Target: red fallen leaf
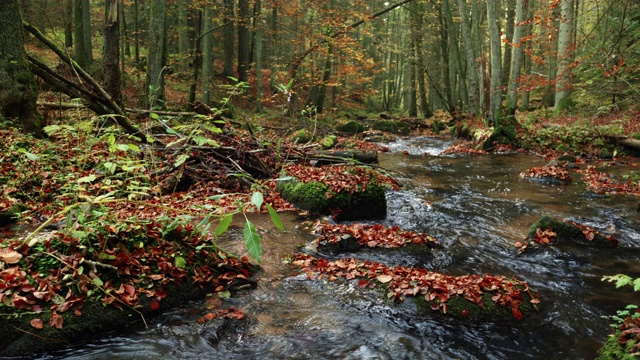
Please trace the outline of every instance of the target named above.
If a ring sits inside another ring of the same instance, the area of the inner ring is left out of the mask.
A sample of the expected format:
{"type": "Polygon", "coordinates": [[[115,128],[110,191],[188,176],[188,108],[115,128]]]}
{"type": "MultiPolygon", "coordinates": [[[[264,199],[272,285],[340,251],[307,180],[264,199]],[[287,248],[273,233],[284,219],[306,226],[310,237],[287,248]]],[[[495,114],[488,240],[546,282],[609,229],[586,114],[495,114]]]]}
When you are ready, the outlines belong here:
{"type": "Polygon", "coordinates": [[[585,235],[587,240],[590,241],[591,241],[595,238],[595,234],[592,232],[587,232],[585,235]]]}
{"type": "Polygon", "coordinates": [[[151,302],[151,309],[155,311],[159,310],[160,308],[160,302],[159,300],[154,298],[151,302]]]}
{"type": "Polygon", "coordinates": [[[42,320],[40,319],[32,319],[30,322],[31,326],[38,330],[43,329],[44,325],[42,320]]]}
{"type": "Polygon", "coordinates": [[[516,247],[521,247],[523,246],[522,242],[517,242],[513,245],[516,247]]]}
{"type": "Polygon", "coordinates": [[[468,316],[468,312],[465,308],[465,310],[463,310],[461,314],[463,317],[467,317],[468,316]]]}
{"type": "Polygon", "coordinates": [[[360,279],[362,280],[359,280],[358,285],[359,287],[363,288],[367,286],[368,285],[368,281],[364,279],[360,279]]]}
{"type": "Polygon", "coordinates": [[[19,262],[22,257],[22,255],[16,251],[12,249],[8,248],[0,248],[0,260],[3,261],[8,264],[15,264],[19,262]]]}
{"type": "Polygon", "coordinates": [[[522,320],[523,318],[523,316],[521,312],[518,308],[512,308],[512,312],[514,317],[518,320],[522,320]]]}
{"type": "Polygon", "coordinates": [[[64,319],[64,318],[55,311],[52,311],[51,313],[50,326],[54,327],[58,329],[61,329],[63,325],[64,319]]]}
{"type": "Polygon", "coordinates": [[[76,309],[75,311],[74,309],[74,315],[80,317],[82,314],[80,310],[76,309]]]}
{"type": "Polygon", "coordinates": [[[206,319],[208,320],[212,320],[216,318],[217,316],[217,314],[215,313],[207,313],[205,316],[206,319]]]}
{"type": "Polygon", "coordinates": [[[241,320],[245,318],[245,313],[240,310],[236,310],[226,315],[227,318],[234,318],[238,320],[241,320]]]}

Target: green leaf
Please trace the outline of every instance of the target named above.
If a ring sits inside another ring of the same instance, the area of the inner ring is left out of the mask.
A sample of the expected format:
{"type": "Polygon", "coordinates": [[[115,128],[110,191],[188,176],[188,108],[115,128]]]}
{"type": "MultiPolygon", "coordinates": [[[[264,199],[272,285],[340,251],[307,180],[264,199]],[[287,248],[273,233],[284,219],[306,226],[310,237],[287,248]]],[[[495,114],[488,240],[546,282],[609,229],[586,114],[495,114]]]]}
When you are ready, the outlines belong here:
{"type": "Polygon", "coordinates": [[[159,119],[159,115],[156,113],[152,112],[149,114],[150,118],[155,120],[159,119]]]}
{"type": "Polygon", "coordinates": [[[277,212],[270,204],[266,204],[266,207],[273,223],[279,229],[281,233],[284,233],[284,228],[280,218],[277,212]]]}
{"type": "Polygon", "coordinates": [[[113,133],[111,133],[108,138],[108,142],[110,145],[114,145],[115,143],[115,137],[113,133]]]}
{"type": "Polygon", "coordinates": [[[119,150],[125,152],[129,150],[129,146],[126,144],[119,144],[115,147],[119,150]]]}
{"type": "Polygon", "coordinates": [[[174,167],[178,167],[184,163],[189,157],[189,155],[185,154],[180,154],[174,164],[174,167]]]}
{"type": "Polygon", "coordinates": [[[25,152],[26,157],[30,160],[33,161],[35,161],[39,159],[40,158],[36,155],[29,152],[25,152]]]}
{"type": "Polygon", "coordinates": [[[96,180],[96,176],[92,174],[87,176],[82,177],[76,181],[80,184],[81,183],[89,183],[95,180],[96,180]]]}
{"type": "Polygon", "coordinates": [[[98,277],[94,278],[93,277],[92,281],[94,284],[100,287],[104,285],[103,281],[98,277]]]}
{"type": "Polygon", "coordinates": [[[231,297],[231,294],[229,290],[225,290],[225,291],[218,292],[217,295],[220,299],[227,299],[231,297]]]}
{"type": "Polygon", "coordinates": [[[108,173],[113,174],[115,173],[117,166],[115,163],[111,162],[105,162],[103,165],[103,166],[108,173]]]}
{"type": "Polygon", "coordinates": [[[221,218],[219,225],[218,226],[214,231],[214,234],[216,238],[217,238],[227,231],[228,228],[232,222],[233,218],[233,214],[228,214],[221,218]]]}
{"type": "Polygon", "coordinates": [[[247,220],[244,227],[243,233],[245,240],[245,244],[250,255],[256,262],[260,263],[262,251],[260,235],[258,233],[253,223],[247,220]]]}
{"type": "Polygon", "coordinates": [[[263,203],[264,199],[263,194],[259,192],[254,192],[251,199],[251,203],[255,205],[258,211],[260,211],[260,209],[263,203]]]}
{"type": "Polygon", "coordinates": [[[640,291],[640,278],[638,278],[633,281],[634,288],[634,292],[635,291],[637,292],[640,291]]]}
{"type": "Polygon", "coordinates": [[[181,256],[177,256],[176,258],[175,256],[174,263],[177,268],[179,268],[184,269],[187,265],[187,264],[186,260],[182,257],[181,256]]]}

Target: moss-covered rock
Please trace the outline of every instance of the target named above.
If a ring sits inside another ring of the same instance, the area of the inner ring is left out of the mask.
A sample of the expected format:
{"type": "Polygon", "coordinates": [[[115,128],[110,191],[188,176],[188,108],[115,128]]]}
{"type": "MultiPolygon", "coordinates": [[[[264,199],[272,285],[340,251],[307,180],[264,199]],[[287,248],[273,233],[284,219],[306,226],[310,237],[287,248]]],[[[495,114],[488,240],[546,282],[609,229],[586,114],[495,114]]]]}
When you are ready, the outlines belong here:
{"type": "Polygon", "coordinates": [[[638,355],[633,355],[632,356],[633,352],[632,348],[637,345],[637,341],[630,341],[623,345],[621,345],[618,341],[621,335],[621,331],[617,331],[617,332],[611,335],[598,352],[598,356],[595,360],[636,360],[639,358],[638,355]]]}
{"type": "Polygon", "coordinates": [[[334,192],[324,183],[315,181],[309,182],[304,182],[296,178],[292,178],[288,180],[279,182],[277,188],[283,198],[301,209],[320,214],[335,214],[337,219],[344,220],[371,219],[381,219],[386,217],[387,207],[385,192],[385,186],[369,183],[363,190],[351,192],[334,192]]]}
{"type": "Polygon", "coordinates": [[[409,126],[405,123],[400,121],[386,120],[380,120],[373,123],[372,129],[395,134],[408,135],[410,131],[409,126]]]}
{"type": "Polygon", "coordinates": [[[297,143],[306,143],[312,140],[313,140],[313,135],[306,129],[300,129],[292,135],[292,142],[297,143]]]}
{"type": "Polygon", "coordinates": [[[555,234],[555,238],[549,239],[548,244],[570,243],[603,248],[612,248],[618,246],[618,241],[608,236],[606,236],[584,225],[554,217],[550,215],[544,215],[530,227],[527,237],[529,244],[541,244],[539,240],[540,232],[549,229],[555,234]]]}
{"type": "Polygon", "coordinates": [[[329,149],[335,146],[337,138],[335,135],[329,135],[323,138],[318,142],[323,149],[329,149]]]}
{"type": "Polygon", "coordinates": [[[20,213],[29,209],[26,205],[21,203],[17,202],[12,205],[5,211],[0,212],[0,226],[4,226],[13,223],[17,221],[20,213]]]}
{"type": "Polygon", "coordinates": [[[348,121],[347,123],[340,125],[337,126],[336,129],[339,132],[352,135],[364,132],[367,128],[362,124],[358,122],[354,121],[348,121]]]}
{"type": "Polygon", "coordinates": [[[412,300],[420,312],[426,314],[432,314],[436,311],[449,316],[477,321],[496,320],[512,320],[516,318],[524,319],[528,318],[537,313],[538,309],[531,302],[532,298],[525,293],[525,288],[521,286],[516,285],[523,294],[522,298],[517,308],[518,314],[509,306],[502,306],[493,301],[492,298],[495,294],[494,292],[485,292],[482,296],[482,306],[468,300],[463,296],[454,296],[448,299],[445,306],[439,303],[438,300],[427,301],[424,296],[416,296],[412,300]]]}
{"type": "MultiPolygon", "coordinates": [[[[151,299],[144,297],[136,311],[127,307],[120,309],[113,306],[108,306],[96,301],[86,301],[81,311],[81,316],[76,316],[71,310],[61,314],[64,320],[61,330],[50,326],[51,311],[44,311],[40,314],[26,313],[17,317],[3,316],[0,310],[0,333],[2,337],[0,344],[0,353],[4,356],[27,356],[62,349],[77,343],[80,343],[105,333],[124,328],[132,324],[141,322],[143,315],[147,320],[162,311],[153,311],[150,305],[151,299]],[[31,319],[41,319],[45,327],[39,331],[30,325],[31,319]]],[[[161,309],[165,310],[184,302],[202,297],[206,294],[205,290],[194,284],[183,283],[179,285],[167,286],[167,297],[161,301],[161,309]]]]}

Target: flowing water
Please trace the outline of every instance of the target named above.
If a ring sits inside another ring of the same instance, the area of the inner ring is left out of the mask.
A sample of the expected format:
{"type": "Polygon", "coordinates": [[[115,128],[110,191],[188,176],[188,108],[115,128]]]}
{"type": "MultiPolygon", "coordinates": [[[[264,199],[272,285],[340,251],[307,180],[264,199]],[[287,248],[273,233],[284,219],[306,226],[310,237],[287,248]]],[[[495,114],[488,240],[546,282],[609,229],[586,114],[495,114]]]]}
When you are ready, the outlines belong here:
{"type": "MultiPolygon", "coordinates": [[[[410,304],[390,305],[377,292],[365,291],[352,284],[304,280],[305,276],[295,276],[284,260],[312,239],[303,220],[292,214],[281,214],[287,231],[282,236],[270,224],[267,216],[256,215],[252,219],[261,232],[264,252],[259,287],[255,290],[236,294],[223,305],[242,309],[248,315],[239,325],[223,326],[218,322],[199,323],[198,319],[208,311],[206,301],[196,302],[152,320],[148,329],[138,327],[50,357],[73,359],[187,358],[230,359],[592,359],[607,336],[609,320],[600,318],[637,301],[638,295],[599,281],[603,275],[623,273],[640,278],[640,217],[635,211],[639,199],[631,197],[597,195],[586,191],[584,184],[577,181],[570,185],[552,185],[520,179],[517,174],[530,167],[544,165],[545,160],[524,154],[435,156],[450,144],[444,141],[430,138],[418,138],[389,144],[397,154],[380,155],[380,165],[394,172],[405,186],[399,191],[388,194],[389,214],[382,224],[432,234],[443,246],[432,259],[414,259],[408,256],[365,254],[370,258],[392,264],[419,265],[449,274],[488,273],[523,279],[542,294],[541,312],[523,321],[475,322],[417,314],[410,304]],[[542,215],[546,213],[584,223],[619,238],[622,249],[606,250],[567,246],[520,257],[515,256],[513,243],[524,238],[529,226],[542,215]]],[[[243,253],[242,226],[239,222],[218,244],[222,247],[236,253],[243,253]]],[[[362,253],[344,256],[366,256],[362,253]]]]}

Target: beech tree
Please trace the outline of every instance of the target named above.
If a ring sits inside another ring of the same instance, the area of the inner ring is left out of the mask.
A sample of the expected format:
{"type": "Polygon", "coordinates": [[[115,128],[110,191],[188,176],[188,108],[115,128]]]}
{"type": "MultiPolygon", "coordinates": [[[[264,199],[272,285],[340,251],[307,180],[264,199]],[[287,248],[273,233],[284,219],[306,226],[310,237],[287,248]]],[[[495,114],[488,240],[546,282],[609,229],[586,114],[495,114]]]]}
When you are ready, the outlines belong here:
{"type": "Polygon", "coordinates": [[[164,83],[166,59],[166,4],[165,0],[150,0],[149,35],[149,52],[147,60],[147,68],[146,85],[149,92],[147,101],[150,108],[164,108],[165,104],[164,83]]]}
{"type": "Polygon", "coordinates": [[[29,67],[27,56],[24,46],[24,33],[18,0],[5,0],[0,2],[0,17],[3,23],[0,29],[0,116],[16,121],[22,126],[23,130],[39,136],[43,136],[41,119],[36,109],[37,89],[35,79],[29,67]]]}

